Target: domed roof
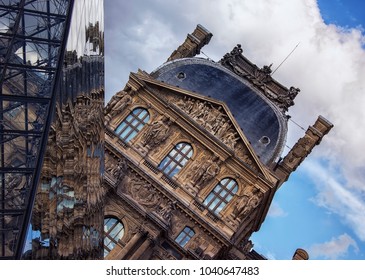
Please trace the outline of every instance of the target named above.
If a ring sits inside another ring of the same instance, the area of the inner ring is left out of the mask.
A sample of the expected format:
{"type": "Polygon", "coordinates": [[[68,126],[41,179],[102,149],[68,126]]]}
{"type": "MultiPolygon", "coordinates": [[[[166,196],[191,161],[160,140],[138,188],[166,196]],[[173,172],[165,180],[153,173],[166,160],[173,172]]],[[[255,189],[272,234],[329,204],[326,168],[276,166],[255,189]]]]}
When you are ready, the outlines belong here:
{"type": "Polygon", "coordinates": [[[151,74],[157,80],[224,102],[228,107],[258,156],[264,164],[269,164],[276,160],[280,155],[285,144],[287,129],[287,119],[279,108],[273,103],[247,80],[237,75],[220,64],[201,58],[185,58],[172,61],[165,64],[160,67],[151,74]]]}

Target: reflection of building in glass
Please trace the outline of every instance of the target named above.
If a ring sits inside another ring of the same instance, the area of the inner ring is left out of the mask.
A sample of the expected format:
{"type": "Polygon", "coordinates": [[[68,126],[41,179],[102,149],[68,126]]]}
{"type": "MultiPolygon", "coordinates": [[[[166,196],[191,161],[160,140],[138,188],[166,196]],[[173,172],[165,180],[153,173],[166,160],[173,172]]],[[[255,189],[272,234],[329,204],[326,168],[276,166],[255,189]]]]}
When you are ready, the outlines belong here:
{"type": "Polygon", "coordinates": [[[100,258],[102,254],[102,233],[103,229],[102,190],[103,159],[104,149],[103,143],[104,65],[103,0],[77,0],[73,1],[39,0],[1,1],[0,42],[1,81],[0,148],[0,258],[21,258],[29,221],[31,225],[25,247],[25,258],[83,258],[86,251],[89,258],[100,258]],[[78,244],[77,248],[70,245],[78,244]]]}
{"type": "Polygon", "coordinates": [[[98,259],[102,258],[103,226],[104,221],[103,206],[104,190],[102,185],[104,168],[104,119],[103,115],[104,101],[104,52],[103,1],[97,0],[76,0],[74,6],[62,73],[57,96],[56,110],[51,127],[37,194],[35,200],[31,224],[31,231],[25,249],[25,258],[40,259],[98,259]]]}
{"type": "Polygon", "coordinates": [[[62,60],[65,48],[65,38],[69,29],[70,17],[73,1],[37,0],[2,0],[0,7],[0,81],[1,85],[0,100],[0,259],[20,258],[38,182],[49,129],[55,102],[55,89],[60,79],[62,60]]]}

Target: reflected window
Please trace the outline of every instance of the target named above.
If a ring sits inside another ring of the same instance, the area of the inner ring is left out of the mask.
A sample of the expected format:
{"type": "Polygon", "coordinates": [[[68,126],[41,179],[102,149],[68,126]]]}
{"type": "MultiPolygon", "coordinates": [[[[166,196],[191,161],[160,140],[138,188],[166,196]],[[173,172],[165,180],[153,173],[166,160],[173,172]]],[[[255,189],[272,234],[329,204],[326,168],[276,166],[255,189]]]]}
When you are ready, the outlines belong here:
{"type": "Polygon", "coordinates": [[[172,177],[180,171],[182,167],[186,164],[193,154],[193,150],[192,146],[187,143],[181,142],[176,145],[170,152],[161,162],[158,167],[161,171],[167,175],[167,176],[172,177]]]}
{"type": "Polygon", "coordinates": [[[185,227],[180,233],[175,240],[181,247],[184,247],[188,242],[194,235],[195,234],[194,230],[189,227],[185,227]]]}
{"type": "Polygon", "coordinates": [[[119,138],[120,138],[126,142],[128,142],[133,139],[149,120],[150,116],[147,110],[143,108],[136,108],[129,114],[115,130],[115,133],[118,134],[119,138]]]}
{"type": "Polygon", "coordinates": [[[229,202],[238,190],[238,186],[237,182],[233,179],[229,178],[223,178],[225,179],[221,180],[209,194],[204,201],[203,204],[208,207],[208,209],[212,211],[216,214],[218,214],[229,202]]]}
{"type": "Polygon", "coordinates": [[[123,237],[125,231],[124,226],[119,220],[113,217],[109,217],[104,219],[104,257],[106,257],[109,253],[116,245],[119,240],[123,237]]]}

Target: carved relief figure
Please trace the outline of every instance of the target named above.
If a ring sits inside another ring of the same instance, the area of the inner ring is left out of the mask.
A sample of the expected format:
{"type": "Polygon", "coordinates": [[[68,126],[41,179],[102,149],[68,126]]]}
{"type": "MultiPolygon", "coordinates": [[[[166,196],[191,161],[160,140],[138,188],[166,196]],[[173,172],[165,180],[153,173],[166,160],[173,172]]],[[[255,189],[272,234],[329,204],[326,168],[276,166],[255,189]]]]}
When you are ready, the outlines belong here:
{"type": "Polygon", "coordinates": [[[270,75],[272,71],[271,68],[272,64],[268,65],[270,66],[263,66],[263,68],[259,69],[260,68],[256,68],[254,71],[254,78],[253,82],[262,85],[260,84],[266,83],[271,80],[271,76],[270,75]]]}
{"type": "Polygon", "coordinates": [[[158,212],[159,215],[166,221],[168,225],[170,225],[173,212],[176,208],[176,202],[169,201],[167,204],[161,207],[160,208],[158,212]]]}
{"type": "Polygon", "coordinates": [[[216,135],[219,137],[222,137],[227,130],[228,132],[228,130],[231,126],[229,122],[224,122],[219,128],[217,131],[216,135]]]}
{"type": "Polygon", "coordinates": [[[301,161],[299,160],[306,156],[309,151],[311,147],[310,146],[311,142],[309,138],[306,136],[302,137],[304,138],[299,139],[292,149],[284,159],[283,162],[289,165],[291,165],[295,162],[293,161],[301,161]]]}
{"type": "Polygon", "coordinates": [[[128,105],[132,103],[132,98],[130,94],[129,94],[124,91],[120,91],[115,95],[113,96],[111,100],[106,107],[104,112],[106,116],[106,121],[109,121],[120,112],[128,105]]]}
{"type": "Polygon", "coordinates": [[[128,169],[128,166],[125,160],[123,159],[119,159],[117,164],[113,167],[108,170],[113,177],[119,181],[122,180],[127,173],[128,169]]]}
{"type": "Polygon", "coordinates": [[[256,188],[252,186],[251,186],[246,190],[245,190],[239,201],[237,201],[234,207],[233,214],[234,219],[238,219],[242,220],[242,219],[253,211],[260,203],[262,199],[262,194],[259,189],[256,188]]]}
{"type": "Polygon", "coordinates": [[[196,185],[202,187],[204,186],[219,173],[220,169],[219,165],[220,161],[219,157],[215,156],[210,159],[204,161],[195,168],[195,172],[192,178],[192,182],[196,185]]]}
{"type": "Polygon", "coordinates": [[[228,132],[224,134],[222,138],[223,138],[223,143],[224,143],[231,148],[234,149],[234,147],[238,139],[240,139],[240,137],[236,137],[237,135],[236,131],[230,130],[228,132]]]}
{"type": "Polygon", "coordinates": [[[282,93],[278,95],[276,99],[273,100],[278,102],[279,109],[280,107],[284,112],[288,110],[289,107],[294,105],[294,101],[293,101],[297,95],[300,91],[300,89],[299,88],[291,87],[290,88],[286,93],[282,93]]]}
{"type": "Polygon", "coordinates": [[[134,199],[142,205],[148,207],[156,206],[160,199],[154,187],[147,182],[146,182],[142,179],[135,177],[130,180],[128,186],[128,191],[134,199]]]}
{"type": "Polygon", "coordinates": [[[147,145],[151,148],[156,146],[163,142],[169,135],[171,125],[171,121],[166,117],[161,118],[163,119],[154,122],[149,126],[147,130],[143,135],[141,141],[142,145],[147,145]]]}

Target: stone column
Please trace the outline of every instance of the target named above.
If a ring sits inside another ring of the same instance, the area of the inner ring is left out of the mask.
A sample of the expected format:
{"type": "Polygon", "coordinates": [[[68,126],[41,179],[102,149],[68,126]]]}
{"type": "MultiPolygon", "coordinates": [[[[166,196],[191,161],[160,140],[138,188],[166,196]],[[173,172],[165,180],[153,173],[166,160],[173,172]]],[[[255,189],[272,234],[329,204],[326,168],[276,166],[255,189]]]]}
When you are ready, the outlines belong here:
{"type": "Polygon", "coordinates": [[[119,260],[124,258],[133,248],[136,244],[140,241],[144,234],[142,231],[139,231],[135,233],[135,234],[124,247],[121,247],[121,245],[117,244],[115,248],[107,255],[105,259],[110,260],[119,260]]]}
{"type": "Polygon", "coordinates": [[[206,29],[201,25],[199,23],[196,28],[192,34],[188,34],[188,35],[184,43],[178,47],[178,49],[174,51],[168,59],[167,61],[169,61],[181,58],[193,57],[198,54],[199,54],[202,47],[208,44],[210,40],[213,35],[206,29]]]}
{"type": "Polygon", "coordinates": [[[315,146],[319,145],[324,136],[330,131],[333,126],[334,125],[323,117],[319,116],[314,125],[309,127],[306,132],[304,136],[297,141],[297,142],[289,152],[278,165],[274,169],[275,173],[278,175],[281,180],[281,183],[285,182],[293,171],[295,171],[297,168],[310,153],[315,146]]]}
{"type": "Polygon", "coordinates": [[[144,253],[152,246],[154,242],[154,238],[152,236],[148,236],[144,242],[140,245],[134,253],[129,259],[132,260],[138,260],[142,255],[144,253]]]}

